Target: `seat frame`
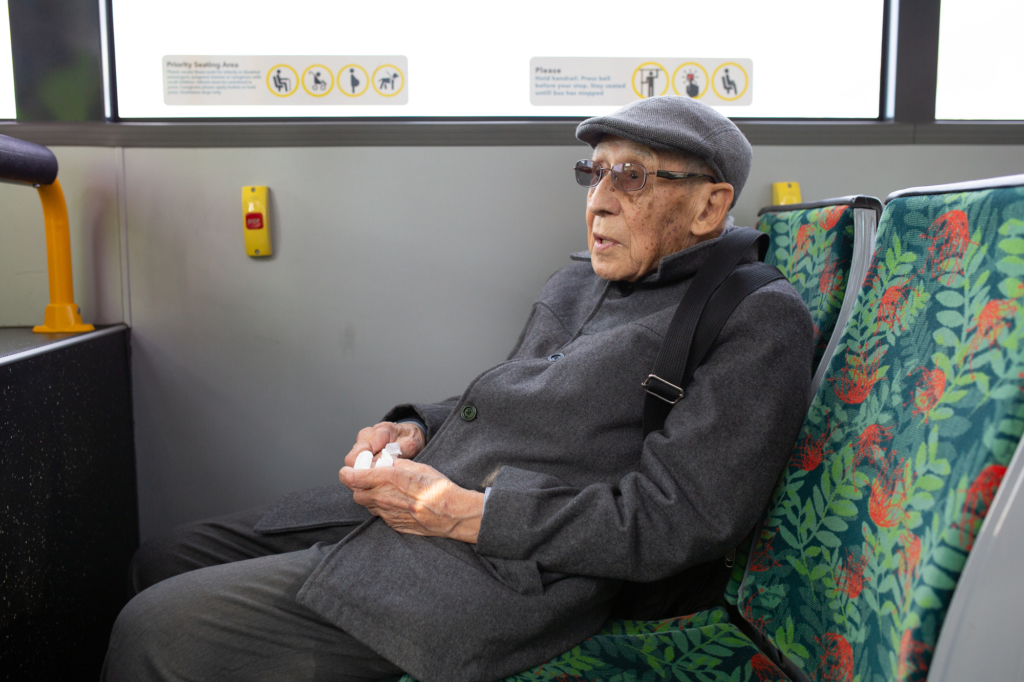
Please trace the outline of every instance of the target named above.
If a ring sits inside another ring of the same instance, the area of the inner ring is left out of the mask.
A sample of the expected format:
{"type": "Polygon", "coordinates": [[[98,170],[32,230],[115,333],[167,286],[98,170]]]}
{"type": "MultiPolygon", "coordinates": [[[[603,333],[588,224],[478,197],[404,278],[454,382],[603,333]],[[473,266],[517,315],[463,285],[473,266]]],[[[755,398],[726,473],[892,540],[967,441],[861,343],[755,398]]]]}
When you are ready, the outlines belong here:
{"type": "Polygon", "coordinates": [[[1024,186],[1024,173],[1015,175],[1003,176],[985,179],[937,185],[908,188],[890,193],[885,200],[885,205],[895,199],[913,196],[942,194],[1024,186]]]}
{"type": "Polygon", "coordinates": [[[767,214],[828,207],[843,206],[852,207],[854,214],[854,242],[850,269],[847,279],[843,301],[834,327],[819,364],[816,368],[809,388],[808,401],[813,399],[828,367],[829,361],[834,353],[843,334],[868,271],[873,252],[877,227],[883,208],[882,202],[873,196],[861,195],[851,195],[808,203],[775,205],[762,208],[758,213],[758,217],[767,214]]]}

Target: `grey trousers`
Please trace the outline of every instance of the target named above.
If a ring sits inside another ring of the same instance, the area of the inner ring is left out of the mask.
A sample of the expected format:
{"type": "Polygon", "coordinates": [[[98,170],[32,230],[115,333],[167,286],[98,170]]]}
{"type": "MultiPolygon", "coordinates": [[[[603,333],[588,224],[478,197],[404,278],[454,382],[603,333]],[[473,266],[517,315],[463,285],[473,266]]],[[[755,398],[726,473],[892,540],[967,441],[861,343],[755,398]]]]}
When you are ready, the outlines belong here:
{"type": "Polygon", "coordinates": [[[130,578],[133,597],[120,614],[114,626],[101,679],[111,682],[183,681],[208,682],[316,681],[345,682],[380,680],[402,674],[399,668],[296,602],[296,594],[329,549],[355,527],[347,526],[262,536],[251,531],[264,510],[256,509],[178,528],[167,535],[144,544],[133,558],[130,578]]]}

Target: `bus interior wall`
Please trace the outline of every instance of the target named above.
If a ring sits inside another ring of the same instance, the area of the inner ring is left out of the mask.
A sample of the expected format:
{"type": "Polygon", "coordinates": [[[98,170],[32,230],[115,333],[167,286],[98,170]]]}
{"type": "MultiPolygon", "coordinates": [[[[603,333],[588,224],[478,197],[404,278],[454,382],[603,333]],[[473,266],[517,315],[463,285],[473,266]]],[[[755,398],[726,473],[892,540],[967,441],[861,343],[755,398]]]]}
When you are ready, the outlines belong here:
{"type": "MultiPolygon", "coordinates": [[[[126,321],[132,328],[132,371],[141,538],[145,539],[176,524],[265,503],[288,491],[332,482],[359,427],[375,422],[396,402],[436,400],[460,392],[478,372],[504,358],[517,337],[533,299],[549,275],[567,262],[568,253],[585,248],[584,193],[569,176],[572,163],[590,153],[584,145],[559,147],[399,147],[178,149],[55,147],[70,212],[76,296],[85,319],[102,324],[126,321]],[[238,198],[241,186],[269,185],[275,256],[260,260],[245,256],[238,198]]],[[[757,210],[771,201],[770,184],[779,180],[800,181],[805,201],[857,193],[882,197],[899,188],[1019,173],[1024,165],[1024,146],[755,146],[753,171],[733,214],[738,225],[754,225],[757,210]]],[[[0,326],[37,324],[47,300],[46,254],[36,193],[0,184],[0,196],[8,215],[0,230],[0,326]]]]}

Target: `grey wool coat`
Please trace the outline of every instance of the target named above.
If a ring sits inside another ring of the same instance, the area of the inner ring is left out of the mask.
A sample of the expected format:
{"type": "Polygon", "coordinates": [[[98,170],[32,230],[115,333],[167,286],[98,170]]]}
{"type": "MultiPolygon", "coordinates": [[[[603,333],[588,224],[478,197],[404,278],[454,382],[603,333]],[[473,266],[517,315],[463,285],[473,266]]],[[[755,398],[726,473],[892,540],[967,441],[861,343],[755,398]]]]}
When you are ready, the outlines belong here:
{"type": "Polygon", "coordinates": [[[299,593],[298,600],[422,681],[454,682],[494,680],[534,666],[574,646],[600,629],[623,580],[654,581],[722,556],[751,532],[784,466],[805,414],[812,361],[812,322],[804,303],[785,279],[767,285],[739,304],[661,430],[642,438],[643,388],[676,307],[716,239],[663,258],[656,271],[633,284],[599,280],[584,254],[548,280],[509,359],[479,375],[460,396],[435,404],[399,405],[386,416],[389,421],[416,415],[427,427],[427,444],[416,460],[436,468],[462,487],[479,490],[491,485],[477,544],[400,534],[353,502],[349,490],[339,485],[294,494],[277,502],[255,527],[260,533],[364,522],[329,552],[299,593]]]}

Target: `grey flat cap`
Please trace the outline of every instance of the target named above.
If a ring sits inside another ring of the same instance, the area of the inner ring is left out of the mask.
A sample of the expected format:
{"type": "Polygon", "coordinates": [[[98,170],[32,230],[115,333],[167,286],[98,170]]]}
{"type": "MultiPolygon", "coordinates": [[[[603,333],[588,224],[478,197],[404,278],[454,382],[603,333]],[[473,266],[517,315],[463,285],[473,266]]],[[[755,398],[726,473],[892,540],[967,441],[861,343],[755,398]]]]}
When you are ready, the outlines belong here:
{"type": "Polygon", "coordinates": [[[604,135],[611,135],[635,141],[655,149],[680,150],[703,159],[722,181],[730,183],[734,189],[734,202],[738,198],[747,179],[752,161],[752,148],[748,141],[732,121],[712,108],[688,97],[680,96],[661,96],[633,102],[610,114],[587,119],[580,123],[576,131],[577,138],[595,148],[604,135]]]}

